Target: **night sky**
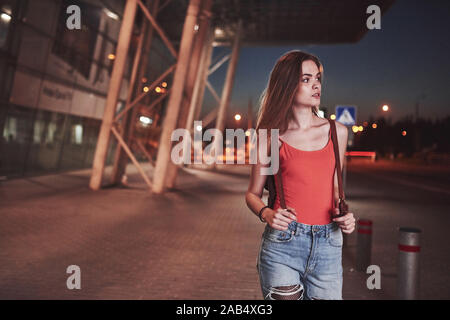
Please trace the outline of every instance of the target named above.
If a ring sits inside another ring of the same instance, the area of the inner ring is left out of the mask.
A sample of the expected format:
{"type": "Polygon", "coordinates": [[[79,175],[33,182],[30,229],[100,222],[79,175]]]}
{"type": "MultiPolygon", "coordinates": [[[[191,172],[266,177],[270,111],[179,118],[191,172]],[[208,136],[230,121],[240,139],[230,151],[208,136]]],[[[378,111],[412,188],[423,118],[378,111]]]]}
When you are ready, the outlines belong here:
{"type": "MultiPolygon", "coordinates": [[[[356,105],[358,109],[357,122],[367,121],[370,115],[377,117],[382,114],[381,106],[386,103],[392,108],[388,115],[394,121],[415,113],[415,104],[420,101],[419,115],[432,120],[450,115],[450,25],[450,0],[397,0],[381,18],[381,30],[369,30],[357,44],[270,47],[242,47],[240,53],[229,111],[230,118],[235,112],[246,114],[249,99],[251,98],[255,115],[258,108],[258,100],[267,83],[271,71],[278,58],[287,51],[295,49],[302,50],[317,55],[324,65],[324,80],[322,91],[321,107],[325,107],[334,113],[335,104],[356,105]]],[[[227,63],[208,78],[220,96],[222,90],[227,67],[227,63]]],[[[207,89],[202,114],[217,105],[207,89]]],[[[230,52],[230,48],[214,48],[213,61],[225,52],[230,52]]]]}

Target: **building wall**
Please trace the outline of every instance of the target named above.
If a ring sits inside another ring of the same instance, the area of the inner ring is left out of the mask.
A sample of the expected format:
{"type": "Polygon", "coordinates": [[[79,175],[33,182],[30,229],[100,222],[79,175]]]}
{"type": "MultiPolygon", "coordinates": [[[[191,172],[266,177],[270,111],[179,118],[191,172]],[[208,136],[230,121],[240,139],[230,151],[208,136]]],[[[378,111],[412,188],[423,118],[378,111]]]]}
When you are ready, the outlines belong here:
{"type": "MultiPolygon", "coordinates": [[[[113,62],[107,55],[114,53],[121,22],[108,16],[104,8],[79,1],[55,0],[21,0],[0,2],[0,69],[5,71],[0,74],[0,83],[4,89],[0,98],[0,127],[2,134],[0,146],[0,176],[12,177],[39,174],[81,168],[86,168],[91,166],[103,114],[106,96],[113,62]],[[65,24],[68,15],[65,11],[69,4],[78,4],[81,9],[82,30],[68,30],[65,24]]],[[[130,66],[127,65],[118,105],[118,110],[125,104],[130,66]]],[[[108,158],[110,163],[114,146],[112,142],[108,158]]]]}

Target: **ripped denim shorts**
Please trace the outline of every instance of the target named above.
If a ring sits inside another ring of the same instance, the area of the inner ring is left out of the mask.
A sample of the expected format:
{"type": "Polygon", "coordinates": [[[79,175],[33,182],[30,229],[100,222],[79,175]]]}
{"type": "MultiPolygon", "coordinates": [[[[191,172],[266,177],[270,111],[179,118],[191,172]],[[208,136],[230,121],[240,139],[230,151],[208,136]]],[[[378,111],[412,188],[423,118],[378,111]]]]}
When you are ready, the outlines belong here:
{"type": "Polygon", "coordinates": [[[274,229],[267,224],[263,233],[257,260],[257,266],[263,297],[267,300],[283,299],[285,300],[304,299],[342,300],[342,254],[343,236],[341,230],[335,222],[325,225],[307,225],[292,220],[286,231],[274,229]]]}

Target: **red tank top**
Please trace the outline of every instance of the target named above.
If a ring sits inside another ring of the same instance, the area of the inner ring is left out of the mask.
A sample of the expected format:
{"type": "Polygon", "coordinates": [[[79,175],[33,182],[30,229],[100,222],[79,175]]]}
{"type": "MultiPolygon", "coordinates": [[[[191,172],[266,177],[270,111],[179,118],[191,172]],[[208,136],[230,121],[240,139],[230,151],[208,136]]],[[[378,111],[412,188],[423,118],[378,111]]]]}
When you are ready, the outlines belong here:
{"type": "MultiPolygon", "coordinates": [[[[292,146],[280,139],[282,143],[279,151],[280,167],[283,183],[283,189],[285,197],[286,206],[294,208],[297,213],[297,222],[310,225],[323,225],[331,223],[331,214],[334,207],[334,182],[335,160],[333,145],[331,137],[331,130],[329,130],[327,145],[323,149],[312,151],[303,151],[292,146]]],[[[281,207],[278,193],[274,205],[274,211],[281,207]]],[[[277,177],[275,174],[275,183],[278,184],[277,177]]]]}

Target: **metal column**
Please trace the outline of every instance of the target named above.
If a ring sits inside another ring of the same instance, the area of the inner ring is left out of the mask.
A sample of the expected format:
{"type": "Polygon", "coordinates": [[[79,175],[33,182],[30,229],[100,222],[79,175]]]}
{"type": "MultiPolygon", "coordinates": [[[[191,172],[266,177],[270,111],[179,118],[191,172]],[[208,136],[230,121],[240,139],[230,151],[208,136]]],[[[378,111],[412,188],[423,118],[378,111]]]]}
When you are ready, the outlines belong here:
{"type": "MultiPolygon", "coordinates": [[[[195,38],[194,45],[191,56],[191,62],[188,71],[185,86],[185,97],[182,101],[181,107],[179,115],[177,128],[185,128],[189,130],[190,128],[185,125],[190,111],[191,104],[195,82],[199,73],[199,67],[202,50],[204,46],[205,38],[209,29],[211,13],[212,0],[203,0],[202,7],[198,19],[199,20],[198,25],[199,27],[198,32],[195,38]]],[[[174,188],[175,182],[179,166],[171,162],[169,162],[166,179],[166,188],[174,188]]]]}
{"type": "Polygon", "coordinates": [[[206,83],[208,76],[208,72],[211,61],[213,46],[212,46],[214,39],[214,28],[209,28],[207,36],[204,45],[203,49],[196,81],[189,111],[188,118],[186,122],[186,126],[189,130],[193,130],[193,126],[194,120],[198,120],[201,111],[206,83]]]}
{"type": "MultiPolygon", "coordinates": [[[[232,51],[226,76],[225,82],[222,93],[221,97],[221,101],[218,112],[215,128],[222,132],[224,131],[225,123],[226,112],[229,102],[231,96],[231,92],[233,85],[235,72],[238,60],[239,53],[241,41],[242,25],[242,20],[238,20],[235,36],[233,43],[232,51]]],[[[223,142],[215,139],[215,146],[214,148],[217,152],[218,148],[218,144],[223,142]]],[[[216,154],[216,160],[219,155],[216,154]]]]}
{"type": "Polygon", "coordinates": [[[137,5],[138,0],[127,0],[127,1],[124,11],[123,22],[120,29],[116,53],[116,58],[113,69],[106,101],[104,114],[96,149],[94,157],[92,175],[90,181],[90,188],[97,191],[101,186],[108,146],[115,113],[126,61],[129,47],[130,39],[132,33],[137,5]]]}
{"type": "Polygon", "coordinates": [[[188,118],[187,126],[192,126],[195,120],[198,120],[200,116],[202,110],[203,100],[205,93],[206,83],[208,80],[208,73],[212,58],[214,37],[214,29],[209,29],[209,36],[207,41],[205,44],[205,57],[202,63],[201,73],[200,76],[198,90],[196,98],[194,102],[193,118],[188,118]]]}
{"type": "MultiPolygon", "coordinates": [[[[133,67],[133,69],[126,105],[129,105],[134,97],[138,96],[142,90],[144,85],[140,80],[145,74],[148,62],[150,49],[152,41],[154,29],[145,18],[142,23],[142,24],[140,37],[133,67]]],[[[119,184],[125,172],[128,162],[128,158],[120,144],[118,143],[116,151],[111,180],[111,184],[119,184]]],[[[139,110],[138,105],[127,112],[124,116],[122,130],[122,136],[127,145],[131,148],[133,139],[133,135],[135,128],[136,118],[139,110]]],[[[157,15],[159,0],[154,0],[152,4],[152,14],[157,15]]],[[[146,0],[146,5],[150,6],[150,0],[146,0]]]]}
{"type": "Polygon", "coordinates": [[[171,145],[171,135],[176,125],[183,94],[185,80],[189,62],[194,33],[194,29],[197,19],[201,0],[190,0],[185,22],[183,28],[178,60],[176,67],[172,88],[167,107],[165,118],[162,126],[162,130],[154,173],[152,190],[156,193],[160,193],[164,191],[165,179],[170,159],[171,145]]]}

